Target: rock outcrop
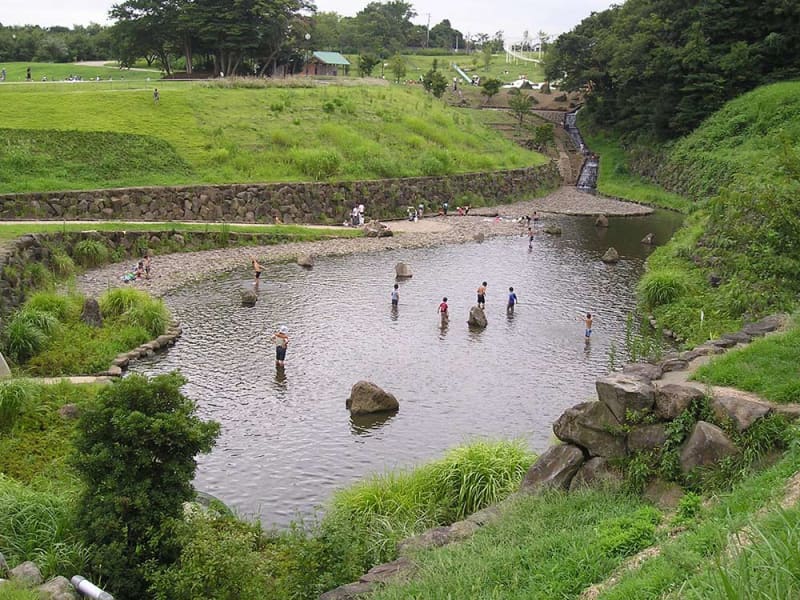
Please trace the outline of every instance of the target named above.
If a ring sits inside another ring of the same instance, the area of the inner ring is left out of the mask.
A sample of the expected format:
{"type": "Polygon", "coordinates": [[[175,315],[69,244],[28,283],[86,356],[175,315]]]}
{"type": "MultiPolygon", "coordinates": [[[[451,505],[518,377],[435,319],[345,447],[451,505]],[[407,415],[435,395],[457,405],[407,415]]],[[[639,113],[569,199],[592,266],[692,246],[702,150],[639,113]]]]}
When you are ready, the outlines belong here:
{"type": "Polygon", "coordinates": [[[478,328],[482,329],[487,327],[488,323],[484,310],[478,306],[474,306],[470,308],[468,323],[470,327],[478,328]]]}
{"type": "Polygon", "coordinates": [[[244,307],[253,307],[256,305],[258,298],[257,294],[251,290],[246,290],[241,293],[241,305],[244,307]]]}
{"type": "Polygon", "coordinates": [[[312,268],[315,263],[314,257],[309,254],[303,254],[297,256],[296,261],[299,266],[306,268],[312,268]]]}
{"type": "Polygon", "coordinates": [[[604,263],[610,264],[614,264],[620,261],[620,256],[618,252],[615,248],[611,247],[607,249],[607,250],[601,258],[604,263]]]}
{"type": "Polygon", "coordinates": [[[400,279],[411,278],[413,274],[410,268],[407,264],[401,262],[396,264],[395,269],[396,277],[400,279]]]}
{"type": "Polygon", "coordinates": [[[595,220],[594,224],[596,227],[600,227],[605,228],[609,227],[609,221],[607,216],[605,215],[598,215],[595,220]]]}
{"type": "Polygon", "coordinates": [[[399,409],[399,402],[395,396],[385,391],[374,383],[366,381],[360,381],[352,386],[350,397],[346,400],[346,408],[350,411],[352,415],[359,415],[395,411],[399,409]]]}
{"type": "Polygon", "coordinates": [[[619,430],[620,422],[605,403],[596,401],[583,403],[566,410],[553,425],[553,430],[558,439],[570,443],[583,449],[592,457],[622,458],[625,454],[625,439],[618,434],[613,433],[615,429],[619,430]]]}
{"type": "Polygon", "coordinates": [[[583,452],[574,445],[565,444],[552,446],[540,456],[528,471],[523,481],[521,489],[524,492],[536,492],[546,488],[568,489],[573,477],[584,462],[585,458],[583,452]]]}
{"type": "Polygon", "coordinates": [[[634,376],[616,373],[596,380],[596,389],[599,400],[606,404],[619,423],[625,423],[628,411],[639,412],[651,409],[655,401],[654,387],[647,381],[634,376]]]}
{"type": "Polygon", "coordinates": [[[689,473],[699,467],[710,467],[726,457],[739,453],[736,447],[719,427],[704,421],[698,421],[695,425],[692,432],[682,448],[680,454],[680,465],[683,473],[689,473]]]}
{"type": "Polygon", "coordinates": [[[84,301],[81,314],[81,318],[82,322],[90,326],[100,328],[103,324],[103,319],[98,301],[94,298],[87,297],[84,301]]]}

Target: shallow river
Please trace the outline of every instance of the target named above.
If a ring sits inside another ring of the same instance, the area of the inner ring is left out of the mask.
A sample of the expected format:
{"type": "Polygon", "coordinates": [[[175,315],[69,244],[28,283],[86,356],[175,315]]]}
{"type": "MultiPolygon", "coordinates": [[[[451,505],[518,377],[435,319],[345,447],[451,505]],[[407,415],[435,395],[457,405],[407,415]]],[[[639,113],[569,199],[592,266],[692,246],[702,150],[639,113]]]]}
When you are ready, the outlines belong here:
{"type": "Polygon", "coordinates": [[[212,454],[200,457],[196,487],[219,498],[243,515],[260,517],[265,524],[281,525],[298,515],[311,515],[335,490],[365,475],[399,467],[408,467],[442,455],[449,448],[478,437],[524,439],[534,450],[544,450],[552,436],[551,424],[567,407],[594,397],[594,379],[607,373],[612,340],[622,356],[627,315],[635,306],[634,287],[650,249],[639,242],[646,233],[655,232],[657,241],[664,242],[680,224],[680,216],[663,212],[647,217],[612,219],[610,229],[596,229],[589,217],[553,217],[564,230],[561,237],[538,234],[529,252],[527,237],[495,238],[482,243],[319,259],[311,271],[289,264],[265,266],[256,308],[239,307],[239,292],[252,284],[247,270],[171,293],[168,302],[185,331],[175,347],[135,366],[135,371],[156,374],[179,368],[189,380],[184,392],[199,403],[201,416],[221,422],[223,431],[212,454]],[[368,379],[397,395],[401,406],[397,414],[379,419],[352,420],[344,406],[353,382],[368,379]],[[488,328],[477,333],[465,325],[469,308],[475,301],[475,288],[486,279],[488,328]],[[285,372],[277,373],[269,337],[281,323],[289,327],[290,342],[285,372]],[[401,260],[410,265],[414,278],[400,282],[400,310],[390,310],[389,295],[394,281],[394,265],[401,260]],[[449,327],[442,330],[435,309],[446,294],[451,314],[449,327]],[[587,310],[596,315],[590,344],[584,344],[582,317],[587,310]],[[506,314],[507,287],[513,286],[521,302],[512,317],[506,314]],[[610,245],[624,257],[618,265],[606,266],[599,258],[610,245]]]}

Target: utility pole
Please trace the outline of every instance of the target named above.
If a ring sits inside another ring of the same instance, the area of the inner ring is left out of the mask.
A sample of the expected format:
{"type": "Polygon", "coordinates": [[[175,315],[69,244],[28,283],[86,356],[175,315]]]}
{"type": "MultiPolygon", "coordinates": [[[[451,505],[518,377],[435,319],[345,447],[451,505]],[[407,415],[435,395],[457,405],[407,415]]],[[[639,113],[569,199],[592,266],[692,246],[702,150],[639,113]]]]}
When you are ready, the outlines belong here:
{"type": "Polygon", "coordinates": [[[429,48],[429,43],[430,23],[430,17],[431,17],[430,13],[426,13],[427,17],[427,21],[426,36],[425,48],[429,48]]]}

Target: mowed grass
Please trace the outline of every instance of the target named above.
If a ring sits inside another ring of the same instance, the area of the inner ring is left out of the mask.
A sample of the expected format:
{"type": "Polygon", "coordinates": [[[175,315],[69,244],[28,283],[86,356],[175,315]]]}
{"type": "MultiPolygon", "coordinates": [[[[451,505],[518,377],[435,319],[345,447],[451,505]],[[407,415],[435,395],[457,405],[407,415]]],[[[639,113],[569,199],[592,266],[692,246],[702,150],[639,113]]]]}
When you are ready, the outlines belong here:
{"type": "MultiPolygon", "coordinates": [[[[190,169],[169,169],[155,182],[150,167],[131,168],[122,150],[107,168],[117,171],[113,186],[164,185],[211,183],[371,179],[487,171],[546,163],[545,157],[514,145],[496,132],[412,87],[343,87],[243,89],[189,84],[162,87],[161,101],[155,104],[150,88],[113,90],[81,86],[0,86],[0,121],[6,128],[44,130],[42,146],[34,148],[10,140],[0,144],[0,170],[11,170],[13,175],[0,184],[0,192],[110,187],[106,181],[91,182],[95,166],[52,164],[53,171],[64,171],[57,183],[42,177],[38,167],[29,172],[19,153],[36,157],[37,153],[57,157],[57,153],[46,146],[59,143],[60,135],[53,134],[48,142],[47,131],[69,131],[76,137],[88,132],[107,132],[145,136],[164,141],[190,169]]],[[[165,156],[155,153],[151,156],[152,165],[163,165],[165,156]]]]}
{"type": "MultiPolygon", "coordinates": [[[[13,63],[0,63],[0,67],[6,69],[6,84],[21,82],[31,85],[38,82],[42,82],[43,77],[47,77],[47,82],[63,82],[71,76],[79,76],[86,82],[94,80],[98,77],[102,80],[132,80],[145,81],[149,79],[160,79],[161,75],[159,69],[141,70],[134,70],[122,69],[112,66],[89,66],[65,63],[11,62],[13,63]],[[31,82],[26,81],[27,67],[31,67],[31,82]]],[[[70,85],[80,85],[76,82],[71,82],[70,85]]]]}
{"type": "Polygon", "coordinates": [[[782,403],[800,403],[800,329],[796,326],[789,331],[753,341],[747,347],[729,352],[698,369],[694,375],[694,379],[710,384],[733,387],[756,393],[771,401],[782,403]]]}

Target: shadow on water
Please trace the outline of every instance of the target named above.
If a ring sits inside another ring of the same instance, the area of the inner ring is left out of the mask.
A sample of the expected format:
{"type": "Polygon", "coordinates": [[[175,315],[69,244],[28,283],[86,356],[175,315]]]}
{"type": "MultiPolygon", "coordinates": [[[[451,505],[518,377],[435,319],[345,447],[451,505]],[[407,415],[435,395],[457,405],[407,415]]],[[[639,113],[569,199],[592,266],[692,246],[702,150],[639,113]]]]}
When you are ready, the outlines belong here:
{"type": "Polygon", "coordinates": [[[368,435],[388,424],[392,421],[397,414],[396,410],[395,412],[390,412],[376,413],[368,415],[350,415],[350,425],[352,434],[357,435],[368,435]]]}
{"type": "Polygon", "coordinates": [[[283,525],[298,514],[311,515],[335,490],[371,473],[412,466],[438,457],[450,448],[475,438],[522,438],[537,452],[549,445],[553,423],[566,408],[595,395],[595,379],[608,373],[609,353],[624,346],[627,314],[635,308],[635,285],[653,248],[639,243],[646,233],[654,233],[658,244],[666,242],[680,223],[681,216],[662,212],[645,218],[612,218],[608,229],[597,229],[592,218],[546,216],[543,220],[563,228],[563,236],[538,234],[529,253],[527,235],[489,239],[482,243],[321,258],[310,271],[291,263],[268,265],[260,283],[259,302],[252,308],[241,308],[241,290],[246,270],[181,288],[167,297],[169,306],[185,330],[182,339],[168,351],[135,363],[130,370],[151,375],[180,369],[188,379],[184,392],[197,402],[200,416],[221,422],[222,431],[213,452],[199,457],[195,486],[216,495],[240,513],[260,516],[266,525],[283,525]],[[398,414],[353,420],[342,406],[353,384],[360,379],[370,380],[395,395],[402,406],[398,414]],[[470,331],[467,321],[477,282],[488,280],[487,329],[470,331]],[[269,338],[283,324],[289,328],[290,342],[286,369],[275,369],[275,349],[269,338]],[[401,280],[400,309],[391,311],[390,294],[395,281],[394,264],[403,261],[413,268],[414,279],[401,280]],[[597,317],[590,347],[585,345],[582,318],[589,311],[597,317]],[[608,266],[599,260],[610,245],[623,257],[617,265],[608,266]],[[513,286],[521,301],[510,318],[505,290],[513,286]],[[444,295],[448,298],[450,321],[443,328],[437,309],[444,295]]]}

